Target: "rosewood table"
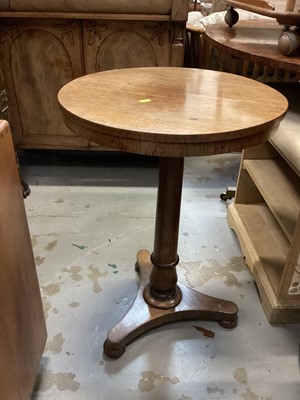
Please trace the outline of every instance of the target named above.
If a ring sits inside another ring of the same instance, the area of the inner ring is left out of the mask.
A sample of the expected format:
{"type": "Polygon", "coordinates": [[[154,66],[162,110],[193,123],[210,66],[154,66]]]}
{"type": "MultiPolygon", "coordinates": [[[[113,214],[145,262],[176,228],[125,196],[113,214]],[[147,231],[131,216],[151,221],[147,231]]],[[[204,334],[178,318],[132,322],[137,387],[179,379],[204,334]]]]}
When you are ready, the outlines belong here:
{"type": "Polygon", "coordinates": [[[269,87],[250,79],[222,72],[168,67],[138,68],[107,71],[85,76],[70,82],[60,90],[58,97],[66,124],[77,134],[99,144],[122,151],[160,157],[160,168],[153,253],[141,249],[136,256],[141,280],[137,297],[129,310],[120,322],[108,332],[108,337],[104,344],[104,351],[110,358],[118,358],[124,353],[126,345],[138,336],[153,328],[169,322],[191,319],[216,320],[225,328],[236,327],[238,307],[232,302],[204,295],[177,282],[176,266],[180,260],[177,252],[181,197],[184,166],[184,157],[209,155],[239,151],[246,147],[254,146],[266,140],[275,132],[287,109],[288,103],[284,96],[269,87]]]}

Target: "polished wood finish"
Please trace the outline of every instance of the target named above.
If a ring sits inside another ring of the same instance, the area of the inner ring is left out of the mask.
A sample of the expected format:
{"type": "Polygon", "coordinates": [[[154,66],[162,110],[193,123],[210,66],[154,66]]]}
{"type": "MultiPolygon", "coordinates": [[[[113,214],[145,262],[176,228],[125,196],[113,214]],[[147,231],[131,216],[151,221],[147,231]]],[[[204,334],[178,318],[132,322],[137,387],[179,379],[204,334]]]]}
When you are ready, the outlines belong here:
{"type": "Polygon", "coordinates": [[[161,308],[146,304],[144,298],[144,292],[149,280],[149,276],[155,266],[151,261],[150,253],[146,250],[140,250],[137,255],[137,269],[140,275],[140,285],[138,293],[132,306],[120,322],[111,329],[108,333],[107,339],[104,345],[104,350],[107,356],[111,358],[118,358],[124,353],[127,344],[143,333],[154,328],[167,323],[186,320],[210,320],[219,321],[221,325],[227,328],[234,328],[237,323],[237,315],[238,309],[236,305],[232,302],[209,296],[190,289],[179,283],[177,285],[182,294],[182,300],[178,305],[167,308],[161,308]]]}
{"type": "Polygon", "coordinates": [[[211,71],[176,68],[139,68],[104,72],[83,77],[67,84],[58,94],[66,124],[79,135],[96,142],[117,149],[140,154],[160,156],[160,171],[157,204],[154,249],[152,254],[144,250],[138,253],[138,265],[141,272],[141,284],[136,300],[124,318],[109,332],[103,349],[109,357],[118,358],[123,354],[126,345],[137,336],[154,327],[173,321],[185,319],[197,319],[218,320],[225,328],[233,328],[237,322],[238,307],[230,302],[205,296],[177,283],[176,265],[180,261],[177,252],[184,156],[216,154],[238,150],[267,140],[277,128],[287,109],[287,101],[281,94],[262,84],[233,75],[211,71]]]}
{"type": "Polygon", "coordinates": [[[155,234],[154,249],[151,258],[153,265],[150,276],[149,285],[145,288],[144,295],[146,302],[154,307],[163,308],[169,308],[177,305],[181,301],[182,293],[176,284],[177,280],[176,266],[179,261],[177,250],[180,215],[181,196],[184,165],[184,158],[168,158],[162,157],[160,160],[158,192],[157,197],[157,204],[155,234]]]}
{"type": "Polygon", "coordinates": [[[157,2],[145,0],[137,2],[139,10],[145,9],[145,14],[132,9],[132,1],[119,1],[120,9],[110,2],[105,5],[97,0],[89,2],[91,9],[87,5],[79,7],[77,2],[69,6],[64,2],[57,2],[56,6],[49,0],[40,4],[30,1],[25,5],[21,2],[14,6],[14,11],[8,9],[2,11],[0,6],[0,38],[0,66],[4,79],[4,88],[7,94],[11,125],[15,145],[17,149],[44,149],[88,149],[96,146],[90,142],[77,136],[63,124],[57,100],[58,90],[68,82],[82,75],[110,69],[149,66],[183,66],[185,26],[187,18],[188,0],[169,0],[157,2]],[[96,10],[116,10],[112,12],[90,12],[96,10]],[[160,7],[155,9],[158,2],[160,7]]]}
{"type": "Polygon", "coordinates": [[[1,237],[0,244],[0,369],[1,373],[0,386],[1,399],[10,400],[26,400],[30,398],[35,381],[46,339],[46,329],[39,287],[22,193],[22,187],[19,178],[9,125],[6,121],[0,121],[0,233],[1,237]]]}
{"type": "Polygon", "coordinates": [[[85,76],[71,82],[60,91],[58,97],[62,106],[66,124],[81,137],[114,149],[146,155],[169,157],[178,157],[208,155],[238,151],[246,147],[253,146],[268,139],[284,116],[288,103],[280,93],[258,82],[247,80],[239,76],[211,71],[180,68],[142,68],[110,71],[85,76]]]}
{"type": "Polygon", "coordinates": [[[231,28],[224,23],[215,24],[207,27],[203,36],[204,48],[206,55],[203,67],[217,69],[239,74],[266,82],[273,81],[299,81],[300,77],[300,52],[288,57],[281,54],[277,46],[277,40],[282,30],[273,20],[263,19],[255,20],[243,20],[231,28]]]}

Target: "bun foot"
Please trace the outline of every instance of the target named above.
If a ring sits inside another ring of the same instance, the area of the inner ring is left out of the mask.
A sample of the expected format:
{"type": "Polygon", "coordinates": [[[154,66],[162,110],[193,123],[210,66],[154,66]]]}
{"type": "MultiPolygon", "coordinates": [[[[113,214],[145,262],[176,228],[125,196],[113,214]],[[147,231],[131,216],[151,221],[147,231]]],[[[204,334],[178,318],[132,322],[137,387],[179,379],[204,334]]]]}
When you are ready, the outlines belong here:
{"type": "Polygon", "coordinates": [[[126,349],[125,345],[119,348],[114,348],[110,341],[107,339],[106,339],[103,345],[103,349],[106,356],[112,359],[117,359],[121,357],[124,353],[126,349]]]}
{"type": "Polygon", "coordinates": [[[180,283],[176,285],[178,297],[174,296],[176,300],[180,298],[179,302],[166,308],[163,307],[159,304],[156,306],[149,305],[144,298],[145,287],[148,288],[150,274],[153,266],[150,253],[146,250],[139,250],[137,257],[137,263],[140,275],[140,286],[136,298],[127,312],[119,322],[108,332],[107,339],[104,344],[104,352],[108,358],[119,359],[124,353],[129,343],[139,336],[150,330],[168,323],[186,320],[193,320],[219,321],[224,328],[230,329],[237,325],[237,319],[238,307],[233,302],[209,296],[191,289],[180,283]]]}
{"type": "Polygon", "coordinates": [[[234,320],[230,321],[225,320],[219,321],[218,321],[221,326],[226,329],[233,329],[237,326],[238,322],[238,318],[237,316],[234,320]]]}

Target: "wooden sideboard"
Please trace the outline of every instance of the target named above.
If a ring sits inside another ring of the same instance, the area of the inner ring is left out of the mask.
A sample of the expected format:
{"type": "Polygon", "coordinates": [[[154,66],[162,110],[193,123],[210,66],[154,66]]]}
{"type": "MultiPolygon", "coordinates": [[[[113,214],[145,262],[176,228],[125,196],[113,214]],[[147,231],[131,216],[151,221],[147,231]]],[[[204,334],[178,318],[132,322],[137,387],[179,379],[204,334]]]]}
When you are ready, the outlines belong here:
{"type": "Polygon", "coordinates": [[[25,3],[15,0],[16,7],[11,11],[8,6],[0,6],[0,67],[2,74],[1,82],[8,99],[9,117],[15,145],[17,149],[86,149],[96,145],[76,136],[64,125],[58,105],[57,96],[59,89],[72,79],[94,72],[118,68],[149,66],[183,66],[185,27],[188,11],[188,0],[162,0],[154,2],[149,0],[138,1],[136,0],[120,1],[110,6],[108,1],[91,1],[85,7],[84,2],[77,1],[73,9],[65,10],[62,2],[45,1],[45,10],[29,0],[25,3]],[[138,14],[133,11],[136,2],[138,9],[138,14]],[[119,11],[114,9],[119,5],[119,11]]]}

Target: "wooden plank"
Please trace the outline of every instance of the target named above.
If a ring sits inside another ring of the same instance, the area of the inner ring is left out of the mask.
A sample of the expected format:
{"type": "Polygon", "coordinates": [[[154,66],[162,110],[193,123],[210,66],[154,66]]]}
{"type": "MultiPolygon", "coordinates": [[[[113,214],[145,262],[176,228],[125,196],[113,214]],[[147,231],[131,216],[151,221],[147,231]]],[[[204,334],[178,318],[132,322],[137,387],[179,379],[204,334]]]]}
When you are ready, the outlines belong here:
{"type": "Polygon", "coordinates": [[[46,339],[46,328],[34,259],[22,193],[10,131],[7,122],[0,120],[0,185],[1,189],[0,194],[0,320],[0,369],[1,373],[0,386],[1,398],[7,400],[29,400],[35,382],[36,376],[46,339]]]}
{"type": "Polygon", "coordinates": [[[244,149],[243,154],[243,159],[269,159],[280,158],[280,156],[273,146],[269,141],[266,142],[262,143],[257,146],[252,147],[244,149]]]}
{"type": "Polygon", "coordinates": [[[237,190],[235,196],[235,204],[251,204],[264,203],[264,199],[248,173],[243,167],[243,163],[241,163],[238,177],[237,190]]]}
{"type": "Polygon", "coordinates": [[[300,180],[293,170],[286,164],[284,160],[278,159],[264,160],[244,160],[243,165],[246,169],[265,200],[277,221],[290,241],[292,240],[293,235],[300,211],[300,180]]]}
{"type": "Polygon", "coordinates": [[[282,277],[282,286],[278,295],[279,302],[287,302],[292,306],[294,301],[300,310],[300,290],[290,292],[292,282],[299,282],[299,276],[296,271],[300,272],[299,266],[300,264],[300,213],[299,216],[290,248],[286,263],[285,271],[282,277]]]}
{"type": "MultiPolygon", "coordinates": [[[[281,231],[275,220],[265,226],[264,239],[261,234],[256,235],[255,229],[259,226],[254,222],[260,219],[258,214],[267,215],[267,220],[272,221],[272,216],[266,205],[254,205],[250,211],[249,205],[242,205],[230,204],[228,207],[228,222],[230,227],[234,230],[238,237],[246,263],[251,270],[257,285],[262,306],[268,320],[272,324],[300,323],[300,308],[298,296],[290,296],[284,300],[277,300],[280,294],[275,293],[280,287],[279,282],[284,282],[285,273],[280,272],[281,268],[280,263],[283,266],[285,258],[284,253],[288,251],[288,245],[285,240],[281,235],[274,239],[274,232],[276,234],[276,226],[281,231]],[[268,251],[270,257],[277,261],[278,267],[275,271],[272,271],[272,263],[266,263],[266,255],[260,254],[261,247],[268,251]],[[283,249],[276,252],[276,246],[279,244],[283,249]]],[[[286,273],[287,266],[283,269],[286,273]]]]}
{"type": "Polygon", "coordinates": [[[280,287],[281,280],[289,248],[289,244],[285,236],[265,203],[260,204],[238,204],[230,205],[238,217],[234,225],[229,221],[231,228],[235,230],[240,240],[242,250],[246,248],[248,253],[243,255],[245,255],[246,261],[253,273],[257,273],[259,278],[263,283],[265,287],[271,286],[272,290],[276,295],[280,287]]]}

